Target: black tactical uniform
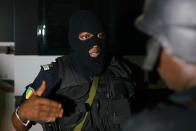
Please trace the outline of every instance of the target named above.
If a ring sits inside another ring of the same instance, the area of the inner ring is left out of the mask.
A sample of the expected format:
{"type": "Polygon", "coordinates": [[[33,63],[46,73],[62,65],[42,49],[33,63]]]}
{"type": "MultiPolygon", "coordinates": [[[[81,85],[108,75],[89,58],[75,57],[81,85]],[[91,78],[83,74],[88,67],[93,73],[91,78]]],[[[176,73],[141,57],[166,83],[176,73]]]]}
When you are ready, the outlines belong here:
{"type": "Polygon", "coordinates": [[[57,120],[53,123],[41,123],[45,131],[72,131],[84,118],[86,112],[89,112],[82,128],[82,131],[120,131],[122,123],[131,115],[131,110],[130,106],[132,102],[131,100],[134,94],[134,90],[135,84],[131,77],[132,73],[126,64],[120,60],[108,58],[107,56],[106,49],[105,37],[99,37],[99,33],[105,33],[100,22],[96,16],[91,11],[79,11],[72,15],[70,20],[68,36],[70,45],[73,51],[69,56],[59,57],[54,63],[43,66],[40,72],[33,83],[28,86],[27,89],[30,87],[36,90],[40,87],[42,80],[46,80],[46,91],[42,96],[61,102],[64,110],[63,118],[57,120]],[[97,90],[91,106],[85,103],[89,97],[89,93],[92,85],[93,78],[98,76],[99,78],[97,90]],[[89,38],[84,40],[79,39],[79,35],[84,32],[92,33],[92,37],[84,36],[84,38],[89,38]],[[98,54],[96,58],[92,58],[89,52],[92,48],[94,54],[98,54]],[[95,45],[97,48],[94,49],[95,45]]]}
{"type": "Polygon", "coordinates": [[[192,88],[184,92],[178,93],[173,94],[170,98],[168,102],[169,103],[161,103],[156,109],[156,110],[144,112],[139,115],[135,117],[133,117],[127,122],[126,123],[124,128],[123,131],[131,131],[129,130],[136,131],[195,131],[196,129],[195,119],[196,117],[196,88],[192,88]]]}
{"type": "MultiPolygon", "coordinates": [[[[63,118],[59,119],[53,123],[41,123],[44,129],[48,131],[52,130],[53,131],[59,130],[66,131],[72,130],[83,118],[85,112],[87,111],[91,112],[89,113],[82,129],[84,131],[116,131],[120,130],[122,124],[131,114],[131,110],[130,106],[132,101],[131,100],[134,94],[134,82],[131,78],[131,71],[123,61],[113,58],[110,64],[101,76],[100,75],[98,88],[93,102],[92,107],[89,108],[85,103],[85,101],[88,97],[90,88],[91,87],[92,79],[88,79],[75,69],[69,57],[64,56],[64,57],[57,58],[57,60],[51,64],[42,66],[42,68],[40,72],[32,84],[30,84],[27,88],[31,87],[35,89],[35,90],[40,87],[42,80],[46,80],[46,91],[42,96],[53,99],[62,103],[65,112],[63,118]]],[[[24,96],[23,100],[25,100],[25,92],[23,96],[24,96]]]]}

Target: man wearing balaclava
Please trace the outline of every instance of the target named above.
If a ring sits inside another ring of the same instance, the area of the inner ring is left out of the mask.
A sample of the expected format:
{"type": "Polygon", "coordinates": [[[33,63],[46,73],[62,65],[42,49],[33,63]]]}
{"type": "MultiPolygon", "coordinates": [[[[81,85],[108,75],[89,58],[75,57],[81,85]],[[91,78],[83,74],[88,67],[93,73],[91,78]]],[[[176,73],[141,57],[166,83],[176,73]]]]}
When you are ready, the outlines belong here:
{"type": "Polygon", "coordinates": [[[105,43],[106,36],[100,21],[92,11],[78,11],[71,16],[69,27],[68,38],[73,52],[68,56],[63,56],[56,59],[56,62],[52,62],[51,64],[41,66],[41,70],[33,82],[27,86],[25,92],[23,93],[22,100],[13,114],[12,119],[13,125],[17,131],[27,131],[33,124],[40,123],[45,131],[119,131],[123,122],[131,115],[131,106],[134,93],[135,83],[132,77],[132,72],[128,66],[121,60],[114,57],[110,58],[106,56],[106,41],[105,43]]]}
{"type": "Polygon", "coordinates": [[[91,12],[79,12],[72,16],[72,17],[70,21],[69,35],[68,36],[70,44],[73,50],[73,54],[71,55],[73,62],[77,69],[87,76],[89,77],[93,77],[94,76],[99,75],[103,72],[105,64],[106,64],[106,57],[105,55],[106,51],[105,44],[107,44],[103,41],[105,40],[104,35],[104,31],[102,26],[100,22],[96,16],[91,12]]]}

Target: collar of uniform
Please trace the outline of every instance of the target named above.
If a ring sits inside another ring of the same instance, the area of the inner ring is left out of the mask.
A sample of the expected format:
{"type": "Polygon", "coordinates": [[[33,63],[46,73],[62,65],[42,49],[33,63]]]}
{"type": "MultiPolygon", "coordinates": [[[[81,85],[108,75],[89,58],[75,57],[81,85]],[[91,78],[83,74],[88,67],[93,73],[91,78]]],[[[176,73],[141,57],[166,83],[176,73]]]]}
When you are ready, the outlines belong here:
{"type": "Polygon", "coordinates": [[[68,68],[66,75],[68,76],[64,77],[69,79],[65,79],[65,86],[69,87],[72,86],[76,86],[85,84],[89,83],[89,80],[88,80],[76,70],[74,68],[70,62],[69,61],[68,68]]]}
{"type": "Polygon", "coordinates": [[[78,72],[77,71],[73,66],[69,56],[63,56],[58,58],[57,57],[56,62],[57,60],[56,65],[60,80],[61,80],[61,84],[60,88],[69,87],[77,86],[80,85],[87,84],[90,82],[86,79],[78,72]]]}

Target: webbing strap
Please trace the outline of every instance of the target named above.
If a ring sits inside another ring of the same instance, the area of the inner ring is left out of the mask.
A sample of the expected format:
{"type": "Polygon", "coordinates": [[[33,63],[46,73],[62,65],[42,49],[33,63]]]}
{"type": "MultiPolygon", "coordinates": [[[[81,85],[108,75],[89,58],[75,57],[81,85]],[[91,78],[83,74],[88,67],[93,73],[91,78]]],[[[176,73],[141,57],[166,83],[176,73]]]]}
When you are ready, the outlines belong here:
{"type": "MultiPolygon", "coordinates": [[[[92,105],[94,97],[95,97],[96,91],[97,90],[99,77],[94,77],[93,80],[92,85],[90,90],[88,100],[87,98],[86,103],[90,104],[88,105],[91,106],[92,105]]],[[[74,131],[81,131],[82,128],[88,114],[88,112],[86,112],[83,120],[77,125],[76,126],[74,129],[74,131]]]]}

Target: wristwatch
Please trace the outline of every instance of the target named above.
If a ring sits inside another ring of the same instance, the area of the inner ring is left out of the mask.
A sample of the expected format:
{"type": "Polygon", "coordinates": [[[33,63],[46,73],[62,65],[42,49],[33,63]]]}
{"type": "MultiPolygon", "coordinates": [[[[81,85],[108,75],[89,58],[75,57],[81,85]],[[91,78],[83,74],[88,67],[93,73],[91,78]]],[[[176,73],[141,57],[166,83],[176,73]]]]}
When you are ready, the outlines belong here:
{"type": "Polygon", "coordinates": [[[18,106],[15,112],[15,114],[17,118],[20,122],[20,123],[26,127],[29,125],[30,121],[31,120],[27,120],[27,122],[23,122],[20,118],[18,114],[18,112],[19,106],[18,106]]]}

